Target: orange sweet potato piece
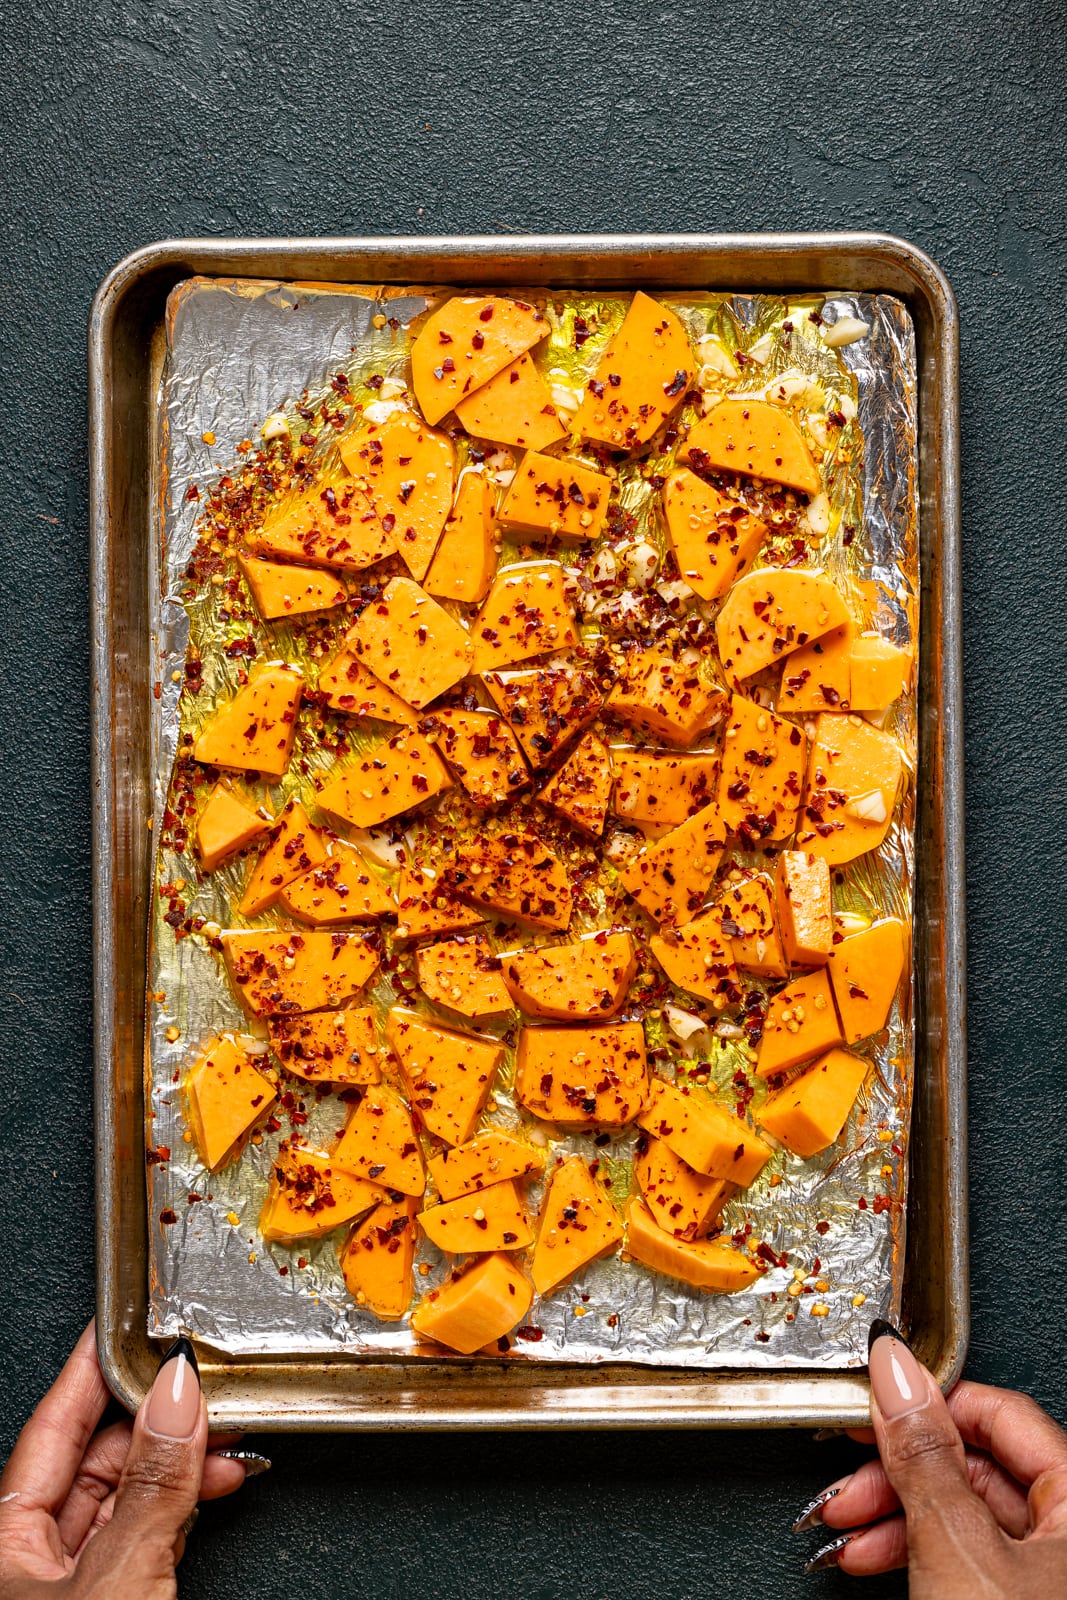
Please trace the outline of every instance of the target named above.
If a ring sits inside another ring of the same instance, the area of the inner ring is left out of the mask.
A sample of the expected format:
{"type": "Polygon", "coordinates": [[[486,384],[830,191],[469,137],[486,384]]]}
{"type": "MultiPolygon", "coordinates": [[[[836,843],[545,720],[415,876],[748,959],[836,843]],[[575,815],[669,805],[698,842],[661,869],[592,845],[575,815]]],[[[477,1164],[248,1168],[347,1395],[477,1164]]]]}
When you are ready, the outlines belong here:
{"type": "Polygon", "coordinates": [[[782,851],[776,864],[775,887],[778,917],[786,956],[791,966],[816,966],[825,964],[831,952],[832,932],[832,898],[829,870],[825,861],[805,851],[782,851]]]}
{"type": "Polygon", "coordinates": [[[719,758],[712,752],[682,752],[613,746],[610,750],[614,779],[612,803],[615,813],[647,829],[667,829],[676,827],[707,804],[714,796],[719,772],[719,758]]]}
{"type": "Polygon", "coordinates": [[[750,1287],[760,1276],[759,1270],[747,1255],[718,1241],[685,1242],[662,1230],[644,1202],[635,1198],[629,1202],[626,1213],[626,1251],[631,1258],[654,1271],[704,1290],[732,1293],[750,1287]]]}
{"type": "Polygon", "coordinates": [[[357,717],[368,718],[412,727],[418,720],[416,711],[388,686],[380,682],[358,657],[355,642],[349,633],[341,650],[319,674],[318,687],[330,708],[357,717]]]}
{"type": "Polygon", "coordinates": [[[398,1094],[382,1083],[369,1088],[347,1122],[333,1155],[338,1167],[404,1195],[421,1196],[425,1188],[425,1173],[422,1156],[410,1111],[398,1094]]]}
{"type": "Polygon", "coordinates": [[[564,865],[540,839],[530,833],[514,831],[494,837],[480,835],[463,844],[448,872],[448,885],[464,900],[498,913],[502,917],[553,931],[566,930],[571,918],[572,894],[564,865]]]}
{"type": "Polygon", "coordinates": [[[384,1320],[398,1320],[408,1311],[413,1293],[413,1268],[416,1239],[416,1202],[406,1197],[398,1201],[387,1200],[376,1207],[367,1218],[349,1233],[337,1254],[348,1291],[359,1306],[384,1320]]]}
{"type": "Polygon", "coordinates": [[[594,733],[587,733],[554,776],[539,793],[538,800],[557,814],[567,819],[581,832],[594,839],[602,835],[612,788],[613,776],[608,749],[594,733]]]}
{"type": "Polygon", "coordinates": [[[308,1013],[296,1016],[274,1016],[269,1019],[271,1047],[285,1070],[311,1082],[323,1082],[353,1086],[365,1086],[379,1081],[381,1049],[379,1045],[374,1012],[370,1007],[308,1013]]]}
{"type": "Polygon", "coordinates": [[[885,710],[909,688],[913,665],[913,656],[910,650],[902,649],[884,638],[865,635],[854,640],[851,647],[849,705],[852,710],[877,713],[885,710]]]}
{"type": "Polygon", "coordinates": [[[380,951],[360,935],[322,930],[227,930],[221,936],[224,955],[236,996],[246,1011],[255,1016],[291,1015],[313,1010],[336,1009],[363,988],[380,964],[380,951]]]}
{"type": "Polygon", "coordinates": [[[313,567],[300,566],[270,561],[243,553],[238,559],[260,617],[266,620],[331,609],[345,603],[348,598],[348,590],[336,577],[313,567]]]}
{"type": "Polygon", "coordinates": [[[830,866],[841,864],[880,846],[889,829],[904,769],[900,748],[892,737],[870,726],[858,716],[824,713],[816,721],[816,736],[811,748],[804,805],[796,840],[798,846],[825,859],[830,866]]]}
{"type": "Polygon", "coordinates": [[[441,1344],[466,1356],[486,1346],[494,1346],[526,1317],[533,1299],[533,1285],[507,1253],[494,1253],[481,1258],[460,1277],[450,1279],[438,1289],[429,1290],[412,1313],[411,1326],[420,1338],[441,1344]]]}
{"type": "Polygon", "coordinates": [[[853,1044],[881,1030],[886,1024],[903,972],[907,948],[906,926],[898,919],[886,917],[832,945],[828,969],[846,1043],[853,1044]]]}
{"type": "Polygon", "coordinates": [[[709,602],[719,601],[755,560],[768,533],[767,526],[743,507],[684,467],[669,476],[663,492],[664,516],[682,580],[697,594],[709,602]]]}
{"type": "Polygon", "coordinates": [[[574,735],[588,725],[599,712],[603,697],[595,674],[570,663],[486,673],[483,680],[491,697],[512,728],[532,767],[536,769],[549,765],[574,735]]]}
{"type": "Polygon", "coordinates": [[[809,1066],[805,1071],[767,1098],[759,1114],[760,1126],[795,1154],[806,1159],[829,1147],[840,1135],[867,1073],[869,1061],[843,1049],[835,1048],[809,1066]]]}
{"type": "Polygon", "coordinates": [[[259,1230],[266,1241],[279,1242],[322,1237],[366,1212],[387,1198],[382,1186],[341,1170],[331,1153],[303,1146],[293,1146],[283,1143],[273,1164],[269,1189],[259,1219],[259,1230]]]}
{"type": "Polygon", "coordinates": [[[561,421],[552,400],[551,390],[528,353],[524,353],[469,397],[456,403],[456,414],[465,431],[476,437],[503,445],[541,451],[564,438],[569,430],[561,421]]]}
{"type": "Polygon", "coordinates": [[[497,713],[479,710],[470,711],[452,708],[439,708],[422,719],[421,729],[434,744],[474,804],[487,808],[503,805],[527,784],[529,776],[523,754],[508,724],[497,713]]]}
{"type": "Polygon", "coordinates": [[[223,779],[213,789],[198,817],[196,840],[197,859],[203,872],[213,871],[225,860],[261,836],[273,826],[274,820],[263,807],[255,808],[223,779]]]}
{"type": "Polygon", "coordinates": [[[798,978],[777,994],[770,1002],[758,1051],[756,1073],[761,1079],[779,1075],[816,1054],[844,1042],[826,968],[821,968],[809,975],[798,978]]]}
{"type": "Polygon", "coordinates": [[[471,630],[474,673],[482,673],[542,654],[574,647],[580,641],[571,606],[566,598],[562,568],[557,562],[541,561],[510,566],[498,572],[471,630]]]}
{"type": "Polygon", "coordinates": [[[428,1132],[451,1145],[462,1144],[470,1138],[489,1095],[504,1052],[498,1040],[479,1037],[446,1027],[405,1008],[393,1006],[386,1019],[386,1037],[398,1062],[411,1105],[428,1132]]]}
{"type": "Polygon", "coordinates": [[[783,664],[779,697],[779,710],[791,713],[807,713],[849,708],[851,701],[851,655],[855,626],[850,620],[789,654],[783,664]]]}
{"type": "Polygon", "coordinates": [[[342,460],[367,495],[377,519],[416,581],[424,577],[438,544],[452,501],[453,471],[453,447],[447,435],[437,433],[409,413],[396,411],[383,423],[354,434],[343,434],[338,444],[342,460]]]}
{"type": "Polygon", "coordinates": [[[411,346],[412,386],[419,406],[428,423],[435,424],[466,397],[474,394],[507,366],[549,334],[550,326],[540,310],[526,303],[494,296],[455,296],[436,309],[423,324],[411,346]]]}
{"type": "Polygon", "coordinates": [[[395,535],[386,529],[374,514],[368,498],[349,474],[338,466],[321,474],[313,483],[296,491],[268,509],[260,527],[248,535],[247,543],[255,552],[312,565],[335,567],[347,570],[363,570],[396,551],[395,535]]]}
{"type": "Polygon", "coordinates": [[[579,1156],[572,1156],[553,1169],[541,1207],[537,1240],[531,1263],[531,1274],[537,1293],[548,1295],[588,1263],[616,1251],[623,1238],[622,1222],[603,1185],[596,1180],[587,1161],[579,1156]]]}
{"type": "Polygon", "coordinates": [[[447,1201],[485,1189],[497,1183],[541,1173],[544,1167],[544,1153],[532,1145],[494,1130],[483,1130],[467,1143],[446,1150],[428,1162],[428,1167],[442,1200],[447,1201]]]}
{"type": "Polygon", "coordinates": [[[649,1103],[637,1118],[639,1126],[646,1132],[661,1140],[695,1171],[745,1187],[753,1182],[771,1157],[771,1148],[732,1112],[700,1091],[687,1092],[655,1076],[651,1082],[649,1103]]]}
{"type": "Polygon", "coordinates": [[[647,1091],[647,1061],[642,1024],[632,1022],[578,1027],[523,1027],[520,1036],[516,1064],[515,1091],[519,1102],[536,1116],[568,1127],[623,1126],[634,1119],[645,1102],[647,1091]]]}
{"type": "Polygon", "coordinates": [[[335,774],[318,794],[318,803],[322,809],[357,827],[370,827],[410,810],[451,786],[451,779],[443,762],[427,738],[408,729],[376,745],[343,767],[334,769],[335,774]]]}
{"type": "Polygon", "coordinates": [[[272,825],[258,857],[251,866],[239,906],[241,915],[252,918],[274,905],[287,885],[323,862],[327,858],[328,844],[322,833],[312,825],[303,804],[294,797],[288,802],[272,825]]]}
{"type": "Polygon", "coordinates": [[[765,401],[745,399],[724,399],[691,428],[680,454],[698,470],[724,471],[762,478],[791,487],[811,496],[819,492],[822,482],[802,432],[789,413],[765,401]]]}
{"type": "Polygon", "coordinates": [[[716,636],[724,674],[735,686],[799,648],[847,624],[851,619],[835,582],[823,573],[793,568],[761,568],[747,574],[733,586],[716,619],[716,636]]]}
{"type": "Polygon", "coordinates": [[[745,847],[756,848],[765,842],[788,839],[794,832],[803,789],[806,760],[806,743],[803,731],[751,700],[734,693],[726,721],[718,789],[719,812],[725,826],[740,837],[745,847]]]}
{"type": "Polygon", "coordinates": [[[687,922],[702,908],[722,856],[726,830],[715,806],[706,805],[687,820],[647,846],[619,872],[623,888],[658,922],[672,924],[687,922]]]}
{"type": "Polygon", "coordinates": [[[184,1087],[187,1118],[200,1159],[210,1172],[216,1172],[240,1154],[247,1136],[256,1124],[269,1113],[277,1098],[277,1091],[274,1083],[229,1033],[214,1036],[200,1054],[187,1075],[184,1087]]]}
{"type": "Polygon", "coordinates": [[[603,1019],[614,1015],[624,1003],[638,964],[632,936],[627,930],[601,931],[565,944],[537,946],[502,956],[502,976],[515,1003],[529,1016],[560,1020],[603,1019]]]}
{"type": "Polygon", "coordinates": [[[495,541],[494,496],[492,484],[484,473],[468,470],[461,477],[453,507],[446,521],[438,548],[423,584],[429,594],[464,603],[479,603],[488,592],[497,564],[495,541]]]}
{"type": "Polygon", "coordinates": [[[741,997],[732,950],[723,932],[719,913],[711,910],[686,923],[668,930],[667,934],[653,934],[648,943],[652,954],[674,984],[688,992],[710,1001],[717,1011],[738,1002],[741,997]]]}
{"type": "Polygon", "coordinates": [[[441,1249],[452,1254],[480,1253],[485,1250],[519,1250],[532,1243],[534,1235],[528,1216],[512,1181],[506,1179],[486,1189],[428,1208],[419,1215],[419,1222],[428,1238],[441,1249]]]}
{"type": "Polygon", "coordinates": [[[618,450],[631,450],[647,442],[684,399],[693,375],[693,355],[689,337],[678,315],[642,291],[636,291],[620,327],[603,352],[574,420],[575,433],[618,450]]]}
{"type": "Polygon", "coordinates": [[[500,526],[533,538],[549,536],[557,540],[580,541],[596,539],[602,532],[606,520],[611,488],[610,478],[571,458],[547,456],[532,449],[527,451],[508,488],[498,513],[500,526]]]}
{"type": "Polygon", "coordinates": [[[280,897],[281,906],[298,921],[315,926],[329,924],[337,925],[375,921],[396,911],[395,902],[382,880],[374,874],[356,847],[334,838],[325,861],[284,887],[280,897]]]}
{"type": "Polygon", "coordinates": [[[347,636],[346,644],[353,649],[364,666],[410,705],[421,709],[458,682],[470,671],[470,643],[465,629],[412,579],[400,577],[392,579],[377,600],[366,606],[347,636]]]}
{"type": "Polygon", "coordinates": [[[704,1236],[711,1228],[734,1189],[728,1182],[698,1172],[679,1157],[664,1141],[642,1134],[639,1138],[633,1161],[634,1175],[646,1204],[660,1228],[678,1238],[694,1239],[704,1236]]]}
{"type": "Polygon", "coordinates": [[[730,881],[716,902],[722,932],[728,940],[733,958],[738,967],[765,977],[786,977],[787,961],[775,914],[775,899],[770,880],[763,875],[739,875],[739,881],[730,881]]]}
{"type": "Polygon", "coordinates": [[[484,922],[484,914],[463,904],[442,874],[428,867],[416,868],[405,863],[401,867],[397,891],[398,918],[396,938],[401,941],[442,933],[461,932],[477,927],[484,922]]]}
{"type": "Polygon", "coordinates": [[[418,949],[416,956],[419,984],[427,998],[435,1003],[474,1018],[497,1015],[511,1010],[513,1002],[501,974],[499,958],[494,955],[483,935],[475,934],[438,941],[418,949]]]}
{"type": "Polygon", "coordinates": [[[217,711],[194,742],[194,757],[198,762],[219,767],[258,772],[269,778],[282,778],[288,768],[303,689],[303,678],[297,669],[288,665],[272,665],[262,670],[217,711]]]}
{"type": "Polygon", "coordinates": [[[709,729],[723,719],[728,700],[723,691],[701,678],[699,653],[690,650],[677,655],[669,647],[646,645],[626,652],[622,660],[619,677],[608,698],[608,710],[616,718],[675,747],[687,748],[709,729]]]}

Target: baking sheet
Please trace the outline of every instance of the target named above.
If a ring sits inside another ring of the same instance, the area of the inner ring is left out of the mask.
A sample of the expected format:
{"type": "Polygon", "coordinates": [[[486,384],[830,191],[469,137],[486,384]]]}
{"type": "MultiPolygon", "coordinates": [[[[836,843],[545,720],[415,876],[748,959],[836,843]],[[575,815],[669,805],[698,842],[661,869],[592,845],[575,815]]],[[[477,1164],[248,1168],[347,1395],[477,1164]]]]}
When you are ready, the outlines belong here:
{"type": "MultiPolygon", "coordinates": [[[[726,1232],[749,1232],[787,1265],[772,1266],[755,1290],[735,1297],[703,1296],[617,1260],[597,1263],[534,1312],[510,1359],[593,1361],[609,1359],[700,1367],[843,1367],[863,1364],[869,1320],[897,1310],[903,1259],[905,1156],[913,1039],[910,993],[905,991],[843,1144],[806,1164],[781,1153],[724,1215],[726,1232]]],[[[166,998],[149,1005],[149,1134],[150,1164],[151,1334],[185,1330],[231,1354],[352,1352],[409,1357],[419,1351],[404,1324],[382,1324],[354,1307],[343,1289],[331,1241],[288,1249],[264,1248],[254,1227],[279,1131],[226,1172],[208,1177],[183,1142],[178,1081],[196,1046],[219,1027],[248,1027],[201,935],[178,939],[164,915],[174,898],[156,896],[150,992],[166,998]]],[[[158,579],[155,822],[159,838],[182,708],[180,700],[188,630],[183,577],[209,487],[241,469],[241,447],[267,414],[303,395],[338,398],[329,375],[346,372],[354,395],[367,372],[402,368],[401,328],[428,303],[424,294],[322,291],[296,286],[203,282],[179,288],[172,300],[161,410],[164,494],[158,579]]],[[[805,302],[689,293],[662,296],[698,328],[708,321],[749,350],[786,319],[797,329],[786,352],[775,339],[766,365],[746,367],[738,387],[750,392],[787,367],[819,374],[829,392],[855,395],[865,447],[861,471],[842,462],[832,474],[831,499],[842,520],[822,552],[829,571],[856,584],[863,617],[902,644],[916,640],[915,357],[910,319],[900,303],[886,296],[833,296],[805,302]],[[815,309],[829,321],[847,313],[870,323],[870,337],[837,353],[826,350],[808,316],[815,309]]],[[[904,813],[879,856],[847,867],[835,891],[837,909],[873,904],[908,917],[912,868],[910,787],[904,813]]],[[[197,726],[227,678],[216,653],[204,652],[206,692],[184,706],[188,726],[197,726]]],[[[736,1042],[718,1040],[710,1054],[711,1079],[726,1090],[746,1067],[736,1042]]],[[[231,920],[219,889],[237,885],[217,874],[184,911],[225,925],[231,920]]],[[[321,1141],[343,1121],[344,1105],[306,1095],[309,1136],[321,1141]]],[[[914,761],[914,708],[910,698],[895,715],[893,729],[914,761]]],[[[163,850],[158,883],[194,878],[185,857],[163,850]]],[[[607,1171],[624,1179],[630,1139],[598,1151],[607,1171]]],[[[584,294],[550,297],[609,313],[623,301],[584,294]]],[[[421,1287],[436,1283],[443,1265],[432,1251],[421,1287]]],[[[502,1091],[494,1118],[505,1123],[512,1107],[502,1091]]],[[[588,1136],[561,1145],[594,1153],[588,1136]]],[[[574,365],[561,328],[559,360],[574,365]]]]}

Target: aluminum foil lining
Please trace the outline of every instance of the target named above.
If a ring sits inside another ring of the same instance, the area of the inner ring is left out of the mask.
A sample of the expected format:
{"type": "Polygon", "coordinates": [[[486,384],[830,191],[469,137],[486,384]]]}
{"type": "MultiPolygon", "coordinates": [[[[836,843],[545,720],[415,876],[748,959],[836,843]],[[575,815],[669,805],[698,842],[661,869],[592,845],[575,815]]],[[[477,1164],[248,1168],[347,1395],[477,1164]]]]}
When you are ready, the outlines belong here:
{"type": "MultiPolygon", "coordinates": [[[[911,990],[906,982],[885,1032],[867,1047],[875,1065],[840,1142],[810,1161],[779,1151],[754,1186],[726,1206],[723,1231],[765,1244],[769,1270],[751,1290],[729,1296],[704,1295],[619,1257],[598,1261],[534,1309],[505,1359],[563,1363],[619,1361],[692,1368],[845,1368],[863,1365],[871,1319],[898,1313],[903,1269],[908,1132],[915,1042],[911,990]]],[[[154,826],[159,837],[181,729],[195,728],[234,682],[224,631],[211,634],[211,608],[181,600],[207,489],[242,468],[242,452],[269,414],[327,395],[332,374],[348,373],[354,395],[369,372],[404,373],[405,329],[435,298],[435,290],[325,287],[248,281],[190,280],[172,294],[159,406],[160,500],[153,642],[158,679],[152,704],[155,759],[154,826]],[[205,690],[193,698],[181,691],[191,628],[204,663],[205,690]]],[[[263,1244],[256,1223],[282,1126],[217,1175],[207,1174],[184,1136],[180,1080],[199,1047],[219,1029],[250,1030],[213,951],[198,934],[178,939],[157,893],[152,920],[146,1063],[151,1336],[187,1333],[234,1357],[294,1354],[411,1360],[423,1354],[406,1321],[383,1323],[356,1306],[344,1288],[332,1238],[291,1247],[263,1244]]],[[[829,528],[816,559],[840,582],[862,624],[917,649],[918,594],[915,343],[908,311],[893,297],[843,294],[791,298],[689,293],[663,293],[698,338],[710,329],[725,348],[752,353],[728,392],[758,393],[773,378],[808,372],[850,422],[827,455],[829,528]],[[824,344],[820,329],[844,316],[868,324],[868,335],[837,350],[824,344]]],[[[897,704],[886,723],[903,747],[911,779],[884,847],[835,873],[835,908],[911,916],[916,715],[913,693],[897,704]]],[[[564,386],[590,364],[571,338],[575,313],[617,324],[625,298],[553,290],[548,364],[564,386]]],[[[188,913],[229,926],[244,866],[224,868],[199,883],[191,856],[164,848],[157,853],[157,886],[186,878],[188,913]]],[[[597,1154],[621,1204],[628,1189],[632,1132],[596,1149],[588,1135],[553,1141],[553,1150],[597,1154]]],[[[726,1099],[736,1095],[735,1074],[751,1070],[741,1042],[704,1033],[698,1054],[726,1099]]],[[[344,1121],[345,1104],[304,1094],[309,1142],[325,1144],[344,1121]]],[[[442,1280],[449,1264],[423,1239],[417,1259],[416,1294],[442,1280]]],[[[487,1122],[515,1126],[509,1058],[487,1122]]],[[[261,658],[292,656],[296,632],[267,625],[261,658]]],[[[649,1042],[680,1046],[652,1019],[649,1042]]],[[[295,787],[293,774],[271,793],[276,808],[295,787]]],[[[392,995],[383,979],[372,997],[384,1009],[392,995]]],[[[635,477],[630,505],[648,504],[635,477]]],[[[756,1111],[765,1090],[754,1078],[756,1111]]]]}

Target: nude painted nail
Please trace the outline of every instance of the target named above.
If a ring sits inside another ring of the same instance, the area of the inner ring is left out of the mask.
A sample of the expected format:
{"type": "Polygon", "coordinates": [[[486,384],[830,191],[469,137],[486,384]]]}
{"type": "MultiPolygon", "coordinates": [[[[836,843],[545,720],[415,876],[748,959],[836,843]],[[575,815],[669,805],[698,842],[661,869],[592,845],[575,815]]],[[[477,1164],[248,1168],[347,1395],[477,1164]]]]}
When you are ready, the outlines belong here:
{"type": "Polygon", "coordinates": [[[792,1531],[796,1534],[822,1524],[822,1508],[840,1493],[847,1479],[840,1484],[826,1489],[806,1505],[792,1526],[792,1531]]]}
{"type": "Polygon", "coordinates": [[[877,1323],[872,1327],[868,1363],[871,1386],[874,1397],[885,1420],[893,1421],[924,1408],[930,1401],[930,1393],[924,1370],[901,1336],[888,1323],[877,1323]]]}
{"type": "Polygon", "coordinates": [[[151,1391],[145,1415],[145,1425],[156,1435],[176,1440],[190,1438],[195,1431],[201,1415],[201,1394],[196,1356],[191,1344],[186,1338],[179,1338],[164,1359],[151,1391]]]}

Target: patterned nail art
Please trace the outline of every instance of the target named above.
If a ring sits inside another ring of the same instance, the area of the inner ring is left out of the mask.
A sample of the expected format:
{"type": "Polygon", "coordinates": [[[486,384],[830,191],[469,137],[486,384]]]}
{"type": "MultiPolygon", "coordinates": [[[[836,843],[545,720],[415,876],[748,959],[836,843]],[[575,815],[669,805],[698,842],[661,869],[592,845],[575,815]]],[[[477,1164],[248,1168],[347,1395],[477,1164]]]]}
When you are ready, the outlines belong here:
{"type": "Polygon", "coordinates": [[[246,1478],[258,1476],[271,1470],[272,1464],[270,1459],[256,1452],[236,1449],[223,1449],[213,1452],[218,1458],[240,1462],[244,1466],[246,1478]]]}
{"type": "Polygon", "coordinates": [[[837,1566],[842,1552],[855,1535],[848,1534],[834,1540],[823,1547],[804,1565],[803,1570],[805,1574],[809,1574],[837,1566]]]}
{"type": "Polygon", "coordinates": [[[810,1502],[803,1510],[793,1525],[792,1531],[796,1533],[805,1531],[822,1523],[821,1511],[823,1506],[838,1495],[841,1491],[841,1487],[834,1487],[824,1491],[810,1502]]]}

